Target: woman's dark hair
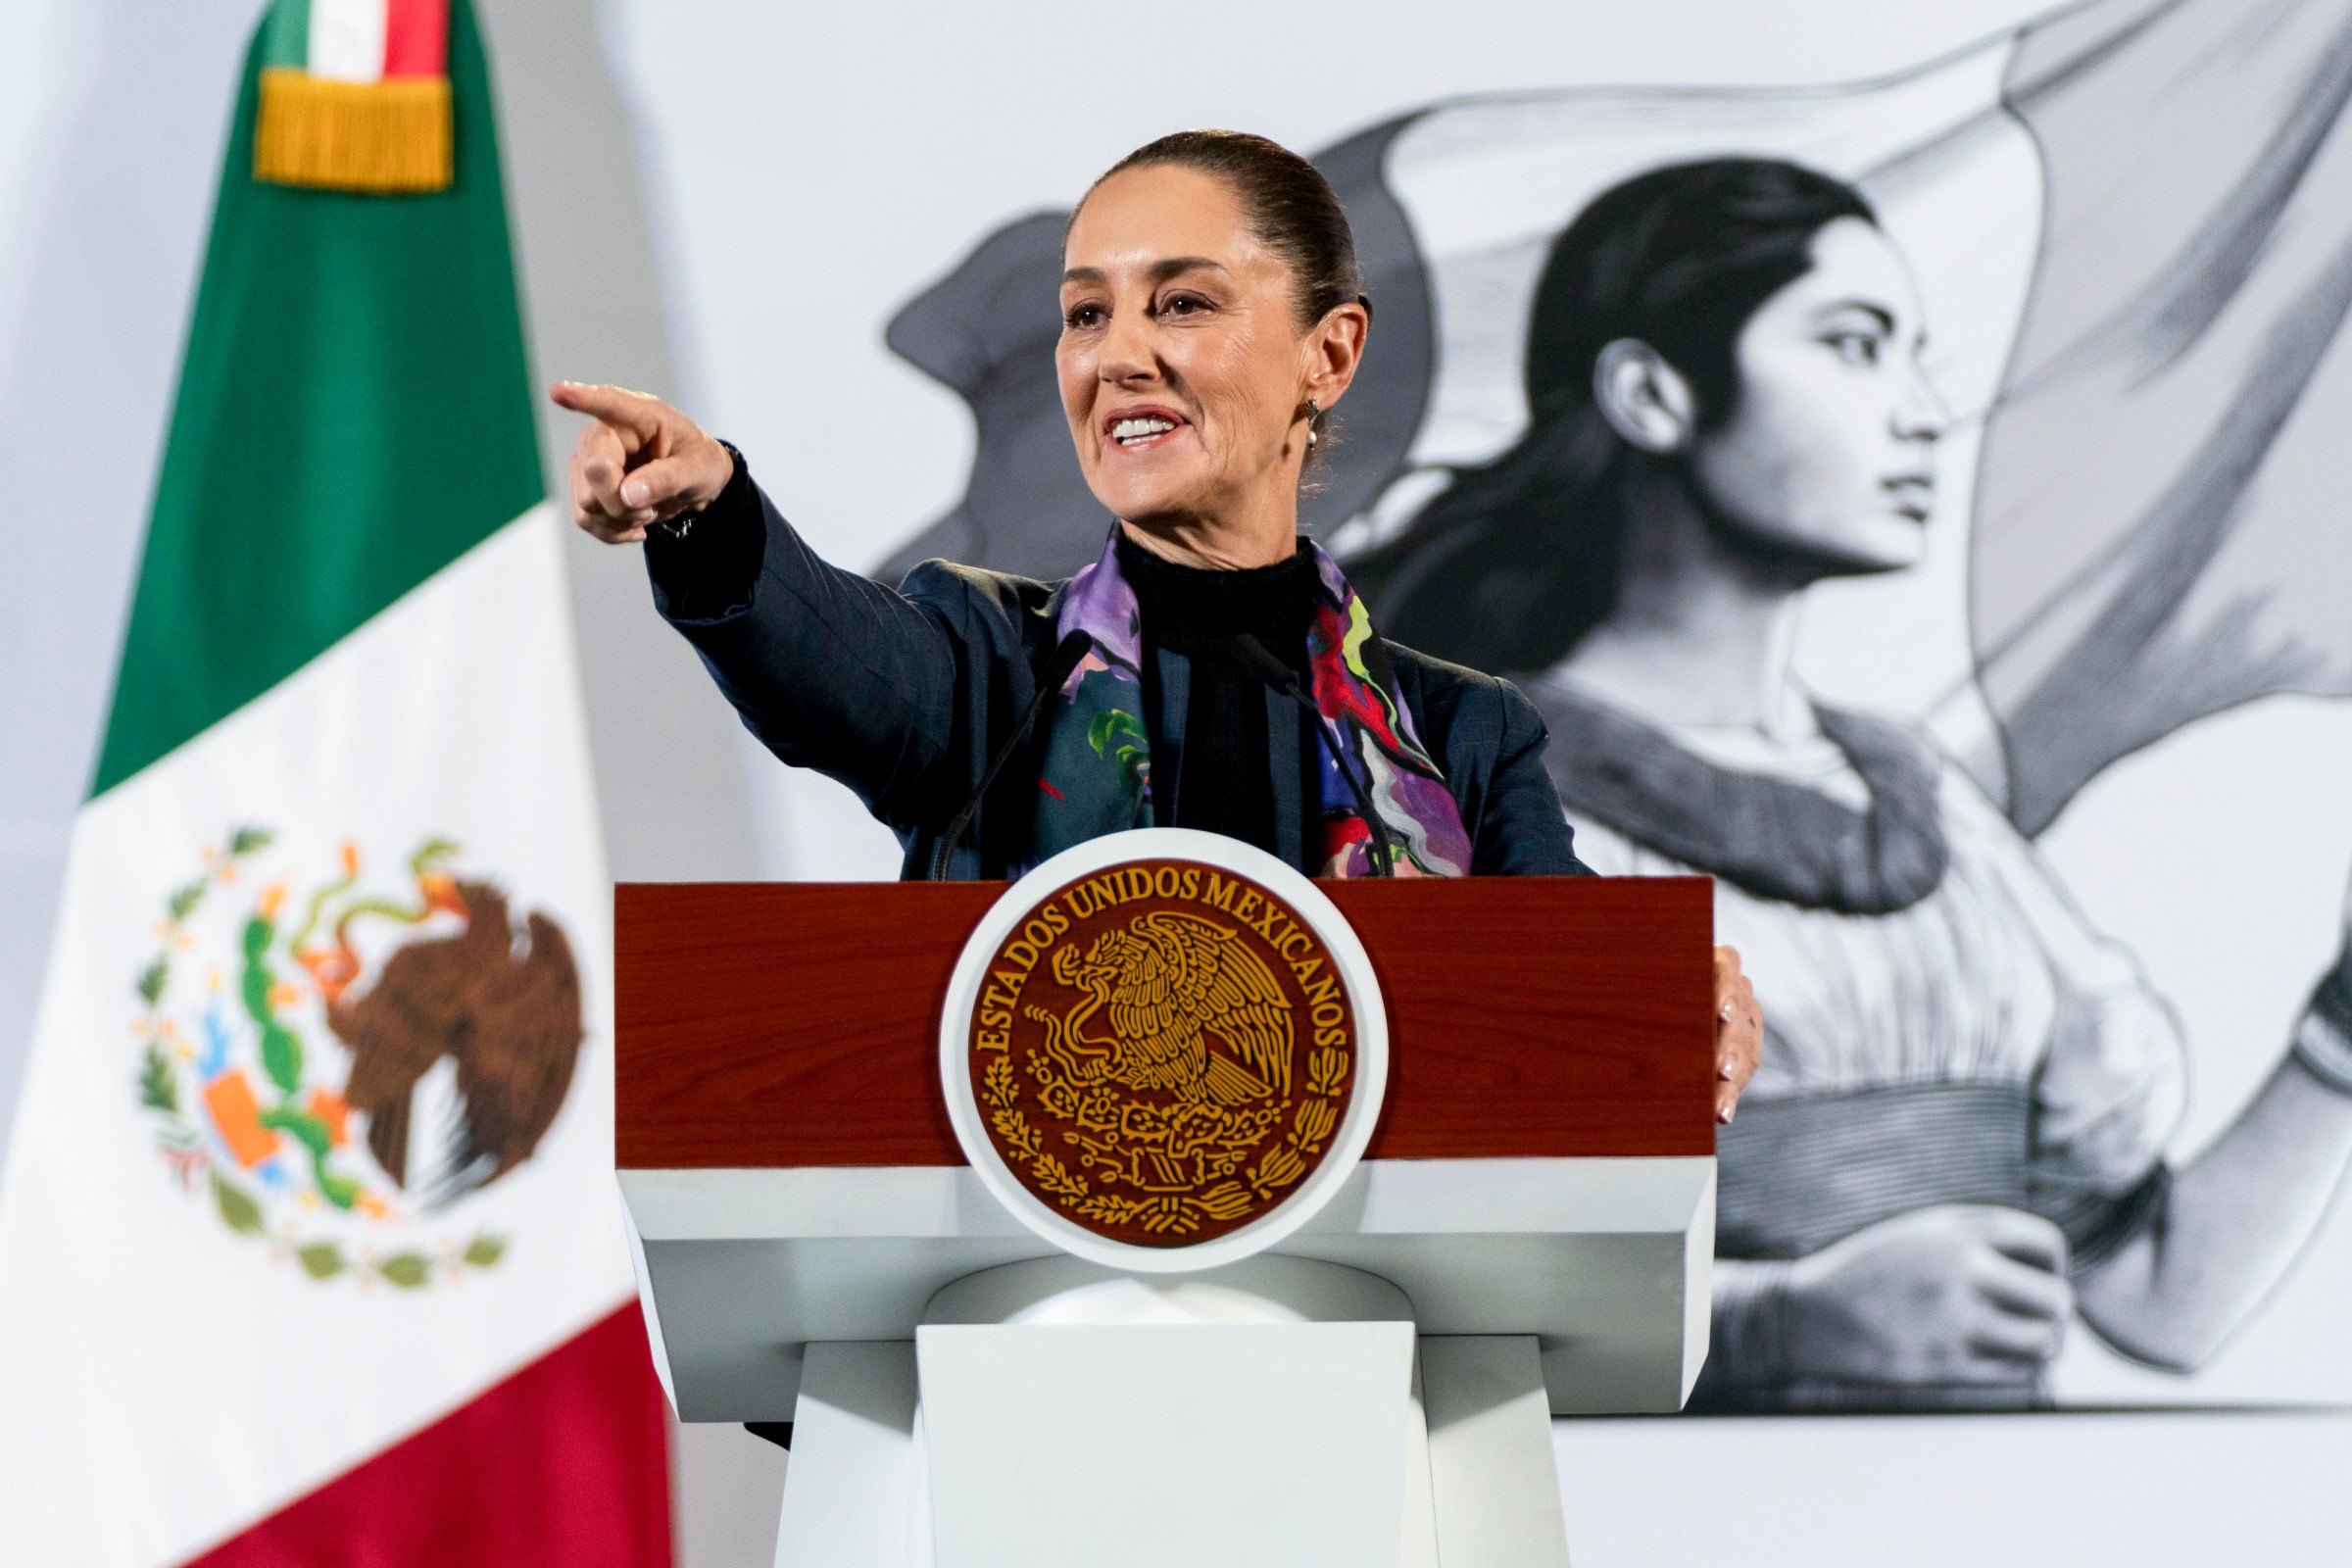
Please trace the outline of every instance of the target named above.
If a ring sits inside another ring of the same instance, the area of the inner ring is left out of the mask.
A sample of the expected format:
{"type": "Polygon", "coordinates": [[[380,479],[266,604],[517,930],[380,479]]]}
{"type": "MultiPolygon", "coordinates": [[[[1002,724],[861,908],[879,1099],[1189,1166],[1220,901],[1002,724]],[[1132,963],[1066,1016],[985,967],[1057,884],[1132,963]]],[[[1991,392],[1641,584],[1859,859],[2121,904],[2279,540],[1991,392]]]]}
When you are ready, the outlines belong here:
{"type": "MultiPolygon", "coordinates": [[[[1191,169],[1225,180],[1240,194],[1253,236],[1288,265],[1294,279],[1294,313],[1300,329],[1310,328],[1336,308],[1348,302],[1371,306],[1364,294],[1352,232],[1343,205],[1322,173],[1308,160],[1263,136],[1226,130],[1195,129],[1165,135],[1126,155],[1096,180],[1088,193],[1121,172],[1164,165],[1191,169]]],[[[1319,445],[1327,445],[1326,414],[1313,421],[1319,445]]]]}
{"type": "Polygon", "coordinates": [[[1650,346],[1679,370],[1693,390],[1702,430],[1729,419],[1738,397],[1737,339],[1761,304],[1810,269],[1813,236],[1838,218],[1877,219],[1864,197],[1840,180],[1783,161],[1729,157],[1661,168],[1626,180],[1592,201],[1553,242],[1531,310],[1525,375],[1530,425],[1516,446],[1486,466],[1462,470],[1401,535],[1348,564],[1349,579],[1365,594],[1386,636],[1427,652],[1495,671],[1536,671],[1554,663],[1613,610],[1628,523],[1626,495],[1643,467],[1661,461],[1621,441],[1594,406],[1593,379],[1597,356],[1612,341],[1634,338],[1650,346]]]}

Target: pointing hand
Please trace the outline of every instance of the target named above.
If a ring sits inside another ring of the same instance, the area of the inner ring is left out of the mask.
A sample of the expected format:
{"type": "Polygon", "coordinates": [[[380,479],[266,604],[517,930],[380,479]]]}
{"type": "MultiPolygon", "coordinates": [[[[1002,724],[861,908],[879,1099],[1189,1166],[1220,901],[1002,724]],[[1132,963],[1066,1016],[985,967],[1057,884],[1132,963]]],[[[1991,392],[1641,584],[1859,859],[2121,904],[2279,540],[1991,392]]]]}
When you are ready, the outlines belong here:
{"type": "Polygon", "coordinates": [[[657,398],[612,386],[559,381],[550,396],[561,407],[588,416],[592,421],[582,429],[569,466],[570,497],[575,523],[608,544],[642,541],[649,525],[707,508],[733,476],[733,455],[687,417],[657,398]]]}

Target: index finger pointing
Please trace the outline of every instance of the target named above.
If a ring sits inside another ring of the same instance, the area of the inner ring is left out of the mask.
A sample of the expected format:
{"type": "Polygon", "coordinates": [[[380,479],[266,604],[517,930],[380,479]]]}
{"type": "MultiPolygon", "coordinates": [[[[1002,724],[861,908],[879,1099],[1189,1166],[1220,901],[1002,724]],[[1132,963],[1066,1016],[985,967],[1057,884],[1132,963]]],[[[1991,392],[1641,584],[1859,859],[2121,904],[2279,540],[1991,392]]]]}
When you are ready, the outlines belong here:
{"type": "Polygon", "coordinates": [[[561,407],[589,416],[599,421],[625,429],[642,441],[650,440],[659,432],[661,404],[657,399],[616,386],[595,385],[567,381],[555,383],[550,390],[551,400],[561,407]]]}

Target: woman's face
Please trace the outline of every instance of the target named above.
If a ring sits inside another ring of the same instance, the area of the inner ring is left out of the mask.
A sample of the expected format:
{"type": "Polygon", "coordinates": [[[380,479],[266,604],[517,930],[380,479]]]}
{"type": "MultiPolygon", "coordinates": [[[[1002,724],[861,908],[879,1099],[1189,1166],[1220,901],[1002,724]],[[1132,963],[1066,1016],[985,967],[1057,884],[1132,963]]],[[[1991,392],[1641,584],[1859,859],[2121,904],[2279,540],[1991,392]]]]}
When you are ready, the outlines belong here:
{"type": "Polygon", "coordinates": [[[1327,324],[1302,333],[1295,319],[1292,270],[1252,235],[1240,196],[1226,181],[1191,169],[1165,166],[1129,170],[1103,181],[1088,198],[1067,233],[1056,362],[1060,393],[1082,469],[1093,494],[1116,516],[1142,526],[1226,519],[1271,508],[1295,512],[1298,476],[1305,451],[1307,398],[1330,407],[1352,369],[1352,353],[1333,386],[1327,324]]]}
{"type": "Polygon", "coordinates": [[[1744,326],[1735,346],[1740,395],[1729,421],[1697,438],[1690,454],[1695,481],[1718,514],[1753,541],[1807,557],[1815,574],[1861,573],[1906,567],[1921,559],[1935,493],[1934,452],[1947,416],[1920,367],[1925,329],[1917,288],[1902,258],[1875,224],[1842,218],[1823,227],[1811,242],[1812,270],[1766,300],[1744,326]]]}

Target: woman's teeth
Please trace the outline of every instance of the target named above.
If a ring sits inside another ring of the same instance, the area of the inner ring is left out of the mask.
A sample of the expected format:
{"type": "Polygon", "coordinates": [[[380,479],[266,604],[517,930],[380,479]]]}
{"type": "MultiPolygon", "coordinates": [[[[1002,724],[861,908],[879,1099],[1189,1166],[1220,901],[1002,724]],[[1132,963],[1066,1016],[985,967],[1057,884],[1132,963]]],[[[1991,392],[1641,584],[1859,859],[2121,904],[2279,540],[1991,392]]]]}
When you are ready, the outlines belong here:
{"type": "Polygon", "coordinates": [[[1122,445],[1142,443],[1171,431],[1175,428],[1174,422],[1161,418],[1153,416],[1122,419],[1115,424],[1111,432],[1112,438],[1122,445]]]}

